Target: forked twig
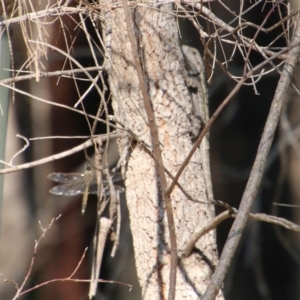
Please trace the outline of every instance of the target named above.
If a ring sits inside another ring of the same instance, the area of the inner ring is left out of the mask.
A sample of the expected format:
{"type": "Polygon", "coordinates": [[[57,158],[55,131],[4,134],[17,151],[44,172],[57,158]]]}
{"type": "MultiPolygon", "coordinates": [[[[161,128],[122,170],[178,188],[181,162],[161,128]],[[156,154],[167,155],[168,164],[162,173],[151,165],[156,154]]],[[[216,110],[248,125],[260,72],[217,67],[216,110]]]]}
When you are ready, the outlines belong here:
{"type": "MultiPolygon", "coordinates": [[[[33,161],[34,162],[27,163],[12,167],[3,169],[0,170],[0,175],[14,172],[34,167],[43,164],[63,158],[69,156],[85,149],[93,145],[93,141],[94,140],[90,139],[75,147],[57,154],[52,155],[48,157],[33,161]]],[[[110,139],[113,138],[121,138],[127,135],[124,133],[111,133],[110,135],[110,139]]],[[[108,137],[105,133],[103,136],[101,136],[102,141],[106,141],[108,137]]]]}
{"type": "Polygon", "coordinates": [[[55,222],[60,218],[60,214],[58,217],[52,219],[50,223],[47,228],[43,229],[41,225],[41,227],[43,232],[42,234],[37,241],[35,241],[34,249],[33,252],[33,256],[32,256],[30,265],[26,275],[20,287],[18,287],[17,291],[13,299],[14,300],[18,298],[21,294],[22,290],[27,282],[31,274],[35,260],[35,259],[37,252],[38,247],[40,242],[45,236],[52,226],[54,222],[55,222]]]}
{"type": "Polygon", "coordinates": [[[291,81],[295,66],[299,58],[300,53],[300,49],[299,45],[300,41],[300,23],[298,22],[296,27],[294,39],[291,43],[290,51],[278,84],[270,110],[263,134],[260,142],[254,164],[245,190],[241,202],[240,207],[235,220],[232,226],[218,264],[205,293],[202,300],[214,300],[222,285],[226,274],[241,237],[241,235],[245,226],[253,203],[259,187],[269,152],[277,126],[283,104],[287,94],[287,91],[291,81]]]}

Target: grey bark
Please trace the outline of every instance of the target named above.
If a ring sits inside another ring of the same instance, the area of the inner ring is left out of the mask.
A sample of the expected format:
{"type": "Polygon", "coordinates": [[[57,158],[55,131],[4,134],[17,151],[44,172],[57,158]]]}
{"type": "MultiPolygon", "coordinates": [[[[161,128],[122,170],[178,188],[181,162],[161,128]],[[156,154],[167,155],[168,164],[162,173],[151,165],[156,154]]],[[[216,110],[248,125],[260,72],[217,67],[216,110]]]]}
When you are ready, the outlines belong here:
{"type": "MultiPolygon", "coordinates": [[[[192,146],[191,132],[200,129],[200,121],[193,119],[192,106],[192,99],[186,84],[183,55],[179,46],[176,18],[170,13],[173,6],[169,5],[156,5],[156,10],[144,7],[131,9],[131,17],[148,88],[148,93],[151,99],[158,127],[164,163],[165,167],[174,175],[188,154],[192,146]]],[[[125,170],[126,195],[130,218],[138,276],[142,291],[143,299],[166,299],[169,288],[168,283],[170,268],[169,264],[170,258],[169,237],[164,206],[160,197],[159,185],[154,161],[139,144],[131,152],[125,170]]],[[[131,48],[124,19],[123,7],[104,12],[105,24],[103,31],[107,48],[107,55],[111,63],[109,70],[109,83],[111,88],[115,117],[149,146],[151,142],[144,105],[133,60],[131,48]]],[[[214,233],[210,232],[197,243],[198,252],[194,252],[190,257],[179,260],[177,272],[176,299],[199,299],[204,292],[217,261],[217,253],[214,233]]],[[[171,195],[175,219],[179,258],[189,237],[200,224],[204,224],[214,216],[214,209],[211,205],[189,201],[176,186],[171,195]]],[[[198,149],[178,181],[195,199],[205,202],[210,193],[207,189],[204,176],[205,152],[198,149]]],[[[220,294],[217,299],[223,299],[220,294]]]]}

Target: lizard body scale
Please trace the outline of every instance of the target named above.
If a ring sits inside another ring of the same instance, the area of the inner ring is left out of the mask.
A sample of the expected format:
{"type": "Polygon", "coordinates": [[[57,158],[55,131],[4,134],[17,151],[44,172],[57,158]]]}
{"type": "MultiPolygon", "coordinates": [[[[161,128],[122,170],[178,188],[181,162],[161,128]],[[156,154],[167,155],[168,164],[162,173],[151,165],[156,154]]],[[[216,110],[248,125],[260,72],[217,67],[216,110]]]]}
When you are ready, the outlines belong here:
{"type": "MultiPolygon", "coordinates": [[[[186,69],[187,73],[186,83],[188,87],[191,92],[193,111],[194,116],[199,120],[203,129],[203,125],[206,124],[209,118],[208,99],[208,94],[206,81],[205,68],[203,60],[200,53],[197,49],[187,45],[182,45],[182,51],[184,56],[186,69]]],[[[208,135],[206,135],[201,144],[200,147],[202,154],[203,160],[202,164],[203,164],[204,179],[206,187],[207,200],[212,201],[214,200],[212,189],[210,166],[209,153],[209,144],[208,135]]]]}

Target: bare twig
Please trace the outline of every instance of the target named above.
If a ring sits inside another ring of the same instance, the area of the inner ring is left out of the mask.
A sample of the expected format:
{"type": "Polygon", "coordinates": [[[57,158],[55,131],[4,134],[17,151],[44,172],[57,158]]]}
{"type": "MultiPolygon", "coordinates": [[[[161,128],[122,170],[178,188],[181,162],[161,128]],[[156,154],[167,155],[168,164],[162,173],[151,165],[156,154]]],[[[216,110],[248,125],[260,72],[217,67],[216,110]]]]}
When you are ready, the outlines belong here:
{"type": "MultiPolygon", "coordinates": [[[[38,101],[51,105],[69,110],[75,112],[84,116],[98,121],[102,123],[107,124],[108,120],[103,120],[99,118],[80,110],[72,107],[44,99],[31,94],[24,91],[8,85],[1,83],[0,82],[0,86],[2,86],[11,89],[11,90],[27,96],[38,101]]],[[[109,126],[115,127],[114,124],[110,123],[109,122],[109,126]]]]}
{"type": "Polygon", "coordinates": [[[25,21],[29,20],[31,21],[35,21],[49,16],[53,17],[54,16],[61,16],[65,14],[71,15],[74,14],[84,13],[88,13],[88,11],[86,7],[82,8],[78,7],[74,7],[60,6],[61,7],[47,8],[48,9],[33,12],[22,15],[4,20],[0,22],[0,26],[4,25],[8,25],[25,21]]]}
{"type": "Polygon", "coordinates": [[[229,218],[230,218],[231,214],[230,211],[226,210],[211,220],[204,226],[199,229],[196,229],[194,234],[190,237],[189,238],[186,246],[183,252],[183,257],[187,257],[191,254],[194,247],[198,240],[204,235],[210,231],[214,229],[223,221],[229,218]]]}
{"type": "MultiPolygon", "coordinates": [[[[83,70],[80,68],[73,68],[75,69],[66,70],[62,70],[50,72],[40,72],[39,77],[42,78],[57,76],[61,77],[68,76],[72,76],[77,73],[83,73],[83,70]]],[[[3,79],[1,80],[0,81],[1,84],[7,84],[18,82],[20,81],[33,79],[37,76],[36,75],[35,73],[29,72],[31,74],[25,75],[20,75],[15,77],[3,79]]],[[[88,72],[97,71],[103,71],[103,67],[101,66],[95,66],[91,67],[85,67],[84,70],[88,72]]],[[[77,80],[81,80],[81,78],[77,78],[77,80]]]]}
{"type": "MultiPolygon", "coordinates": [[[[198,240],[204,235],[210,231],[216,228],[222,222],[227,219],[231,217],[236,219],[237,214],[229,212],[228,210],[221,213],[201,228],[195,230],[195,233],[190,237],[188,242],[183,252],[183,257],[187,257],[191,254],[194,247],[198,240]]],[[[284,218],[274,216],[261,213],[250,213],[248,220],[260,221],[269,223],[281,226],[287,229],[295,232],[300,233],[300,226],[284,218]]],[[[236,209],[233,210],[237,211],[236,209]]]]}
{"type": "Polygon", "coordinates": [[[231,229],[221,255],[219,262],[203,297],[203,300],[214,300],[222,285],[232,259],[239,242],[254,200],[257,193],[264,169],[269,151],[278,122],[283,104],[287,94],[287,90],[290,84],[296,63],[299,58],[300,50],[299,44],[300,42],[300,23],[297,23],[295,35],[291,44],[291,48],[280,79],[276,91],[265,127],[259,146],[256,157],[245,191],[243,195],[238,213],[235,221],[231,229]]]}
{"type": "Polygon", "coordinates": [[[46,229],[42,228],[43,233],[42,234],[37,241],[35,241],[34,249],[33,254],[29,268],[21,286],[18,288],[13,300],[16,300],[20,296],[22,291],[30,276],[32,271],[35,260],[36,255],[39,244],[41,241],[45,236],[52,226],[54,222],[55,222],[60,218],[60,214],[58,217],[52,219],[50,223],[46,229]]]}
{"type": "MultiPolygon", "coordinates": [[[[64,282],[83,283],[89,283],[92,281],[89,279],[85,279],[67,278],[62,278],[58,279],[53,279],[42,283],[37,285],[32,288],[28,289],[18,295],[21,296],[30,292],[37,289],[42,288],[40,287],[53,283],[60,282],[64,282]]],[[[98,279],[98,283],[105,283],[118,284],[127,286],[130,290],[132,289],[132,285],[131,285],[127,283],[117,281],[107,280],[98,279]]]]}
{"type": "MultiPolygon", "coordinates": [[[[199,200],[193,198],[179,182],[175,180],[175,178],[169,170],[165,167],[164,166],[164,171],[165,171],[169,178],[176,182],[176,185],[182,192],[187,198],[188,200],[199,203],[211,204],[221,206],[228,210],[231,213],[233,213],[233,209],[229,204],[219,200],[207,199],[204,201],[199,200]]],[[[155,160],[155,156],[153,155],[153,151],[151,151],[149,146],[144,142],[139,139],[131,130],[127,130],[132,139],[136,141],[140,146],[149,156],[155,160]]],[[[124,126],[119,123],[122,127],[124,126]]]]}
{"type": "MultiPolygon", "coordinates": [[[[94,142],[90,138],[89,140],[75,147],[57,154],[28,163],[27,163],[9,168],[1,169],[0,171],[0,175],[14,172],[34,167],[43,164],[59,159],[66,157],[83,150],[88,147],[92,146],[94,142]]],[[[123,133],[111,133],[110,139],[111,138],[121,138],[125,136],[127,134],[123,133]]],[[[108,137],[104,134],[101,138],[102,138],[102,141],[106,141],[108,137]]]]}
{"type": "MultiPolygon", "coordinates": [[[[259,33],[269,18],[271,14],[274,10],[276,6],[280,5],[283,2],[279,0],[280,1],[276,1],[276,3],[269,11],[265,17],[263,21],[260,25],[256,31],[252,40],[249,47],[246,58],[246,62],[247,62],[249,61],[249,57],[254,45],[254,41],[255,41],[259,33]]],[[[244,72],[245,74],[247,70],[246,67],[246,63],[245,64],[244,68],[244,72]]]]}
{"type": "Polygon", "coordinates": [[[80,260],[74,270],[68,278],[72,278],[79,268],[82,263],[82,262],[85,257],[85,255],[88,249],[88,248],[87,246],[84,250],[84,252],[80,260]]]}
{"type": "Polygon", "coordinates": [[[16,137],[18,137],[24,140],[25,141],[25,145],[15,154],[14,154],[9,163],[9,165],[13,166],[11,165],[13,165],[13,161],[16,157],[22,153],[28,148],[30,143],[29,144],[29,140],[25,137],[19,134],[17,134],[16,137]]]}
{"type": "MultiPolygon", "coordinates": [[[[86,252],[88,248],[85,248],[82,256],[80,260],[72,273],[69,277],[65,278],[54,279],[46,281],[47,282],[40,283],[31,288],[27,289],[22,292],[20,290],[20,289],[15,281],[4,279],[3,278],[4,282],[12,282],[15,286],[18,291],[20,291],[18,294],[18,297],[22,296],[32,291],[40,288],[46,285],[57,282],[63,282],[84,283],[89,283],[92,281],[89,279],[81,279],[73,278],[74,274],[76,273],[78,269],[81,265],[84,258],[85,258],[86,252]]],[[[125,283],[117,281],[105,280],[97,279],[97,282],[107,283],[111,283],[124,285],[128,287],[131,291],[132,285],[125,283]]],[[[4,275],[0,274],[1,278],[2,277],[4,275]]],[[[16,295],[14,299],[18,299],[16,297],[16,295]]]]}
{"type": "Polygon", "coordinates": [[[122,0],[125,14],[125,19],[127,27],[127,30],[132,50],[132,54],[134,61],[144,102],[149,124],[152,143],[157,165],[158,175],[160,180],[163,200],[165,204],[166,208],[166,212],[168,221],[168,226],[170,238],[171,250],[170,269],[169,286],[169,290],[168,299],[171,300],[175,299],[176,282],[177,262],[177,245],[175,227],[172,205],[170,194],[166,194],[167,184],[164,168],[158,133],[158,129],[155,121],[155,117],[151,103],[150,97],[149,97],[141,65],[141,63],[137,49],[136,41],[134,36],[130,14],[129,9],[127,4],[127,0],[122,0]]]}
{"type": "MultiPolygon", "coordinates": [[[[155,10],[160,10],[156,7],[151,7],[151,1],[147,0],[139,2],[124,0],[112,3],[106,1],[95,4],[90,4],[82,0],[77,0],[81,7],[69,7],[65,5],[61,5],[62,1],[45,10],[29,13],[19,10],[23,15],[0,22],[0,25],[8,26],[12,23],[29,21],[44,24],[42,18],[51,17],[50,23],[54,22],[64,15],[69,15],[71,19],[73,14],[80,15],[81,21],[80,28],[84,30],[96,64],[98,59],[93,51],[93,45],[84,24],[83,14],[103,23],[106,28],[104,39],[106,39],[105,48],[106,58],[104,66],[85,68],[72,58],[69,51],[64,52],[51,45],[26,39],[27,46],[31,43],[41,46],[46,46],[57,51],[79,67],[78,69],[50,72],[37,72],[1,80],[0,85],[43,102],[72,110],[94,120],[105,123],[108,129],[111,124],[107,121],[75,109],[45,100],[10,86],[9,85],[18,81],[51,76],[71,76],[75,80],[90,80],[90,88],[79,98],[80,102],[94,85],[103,101],[105,92],[96,85],[99,78],[103,80],[101,72],[111,66],[111,12],[113,8],[123,6],[126,18],[127,28],[135,64],[148,118],[153,150],[149,146],[145,146],[155,161],[162,188],[162,196],[165,202],[168,220],[171,248],[171,262],[169,299],[174,299],[176,283],[177,249],[174,222],[170,195],[176,184],[190,201],[195,201],[177,181],[212,124],[232,98],[243,85],[255,85],[262,77],[274,69],[279,70],[278,66],[273,65],[265,72],[253,74],[258,70],[276,58],[283,60],[288,59],[286,66],[282,73],[284,87],[278,85],[278,92],[274,101],[266,128],[250,178],[242,200],[241,210],[235,215],[232,208],[227,204],[212,200],[211,203],[223,205],[228,211],[221,214],[199,231],[184,254],[188,255],[197,239],[208,231],[215,228],[221,221],[230,216],[237,217],[223,252],[220,263],[203,299],[211,299],[223,281],[227,267],[230,262],[243,228],[259,183],[269,145],[273,137],[274,128],[277,123],[277,117],[282,104],[278,97],[285,98],[285,89],[288,83],[286,73],[291,76],[291,68],[297,59],[298,49],[293,49],[287,55],[288,47],[275,54],[276,49],[271,47],[276,38],[268,46],[260,47],[254,39],[247,38],[242,31],[247,27],[257,28],[257,31],[269,32],[293,18],[296,13],[290,14],[275,25],[268,28],[263,28],[264,24],[258,25],[245,21],[245,14],[264,0],[259,0],[248,9],[237,13],[224,6],[234,15],[234,19],[229,23],[214,15],[211,10],[203,5],[204,1],[180,0],[180,3],[190,6],[193,11],[182,17],[194,18],[191,20],[204,39],[208,38],[205,54],[211,57],[214,63],[218,64],[226,74],[238,83],[214,114],[200,134],[191,151],[175,177],[164,167],[158,136],[158,130],[147,90],[134,35],[128,7],[145,7],[155,10]],[[251,50],[259,51],[265,61],[240,78],[233,75],[226,69],[235,52],[240,51],[247,66],[251,66],[248,57],[251,50]],[[210,42],[215,44],[219,41],[222,48],[224,43],[233,47],[232,56],[225,59],[225,63],[217,59],[217,46],[215,49],[216,53],[210,53],[210,42]],[[210,36],[199,27],[197,17],[202,17],[216,29],[210,36]],[[167,188],[165,171],[172,180],[172,184],[167,188]],[[85,73],[84,78],[75,78],[75,73],[85,73]],[[91,76],[90,71],[99,71],[97,76],[91,76]],[[274,111],[276,117],[271,121],[271,116],[274,111]],[[232,27],[233,22],[238,23],[237,27],[232,27]],[[246,82],[249,78],[253,82],[246,82]]],[[[0,170],[0,175],[32,167],[62,158],[85,149],[93,144],[93,139],[89,139],[76,147],[52,156],[29,163],[0,170]]],[[[282,219],[261,214],[249,215],[249,219],[253,218],[260,220],[277,224],[298,232],[299,226],[282,219]]],[[[34,289],[54,281],[69,281],[88,282],[88,280],[79,280],[71,278],[81,264],[82,259],[70,277],[63,279],[57,279],[38,285],[34,289]]],[[[112,138],[125,137],[125,133],[114,133],[107,136],[102,136],[102,141],[112,138]]],[[[93,271],[93,291],[97,280],[98,266],[93,271]]],[[[159,0],[155,2],[163,5],[175,1],[167,0],[159,0]]],[[[26,63],[36,62],[37,58],[31,56],[26,63]]],[[[299,44],[297,36],[293,43],[293,47],[299,44]]],[[[97,32],[100,43],[103,45],[99,32],[97,32]]],[[[166,13],[177,15],[176,11],[166,13]]],[[[24,72],[21,67],[17,74],[24,72]]],[[[283,1],[278,0],[274,7],[283,1]]],[[[95,292],[90,291],[90,296],[95,292]]],[[[93,129],[90,125],[92,135],[93,129]]]]}
{"type": "MultiPolygon", "coordinates": [[[[230,93],[224,100],[218,108],[213,114],[201,132],[199,136],[195,142],[189,154],[183,162],[173,180],[166,193],[168,195],[171,193],[178,180],[180,176],[192,157],[194,153],[200,144],[202,140],[205,136],[216,119],[231,100],[233,97],[237,92],[243,85],[250,75],[255,72],[274,59],[288,50],[284,49],[272,57],[264,61],[260,64],[248,72],[240,81],[230,93]]],[[[298,44],[296,43],[297,46],[300,42],[298,44]]],[[[292,48],[295,47],[294,45],[292,48]]]]}

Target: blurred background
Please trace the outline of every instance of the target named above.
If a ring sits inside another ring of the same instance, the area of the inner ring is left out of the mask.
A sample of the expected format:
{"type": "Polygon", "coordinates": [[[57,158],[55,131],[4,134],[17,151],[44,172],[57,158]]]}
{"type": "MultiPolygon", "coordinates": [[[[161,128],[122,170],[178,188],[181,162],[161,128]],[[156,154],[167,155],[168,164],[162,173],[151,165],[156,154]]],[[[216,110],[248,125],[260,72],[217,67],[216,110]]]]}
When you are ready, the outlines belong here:
{"type": "MultiPolygon", "coordinates": [[[[61,215],[40,243],[32,272],[25,287],[30,287],[51,279],[68,277],[74,271],[86,247],[90,248],[74,278],[88,279],[90,275],[92,241],[96,222],[96,196],[90,196],[85,214],[81,216],[81,197],[65,197],[50,195],[48,191],[55,184],[46,178],[50,172],[84,172],[85,154],[83,150],[71,156],[36,167],[5,175],[1,220],[0,253],[0,271],[3,279],[11,279],[21,284],[28,271],[33,253],[34,242],[42,235],[41,225],[46,228],[52,219],[61,215]]],[[[251,86],[241,89],[215,123],[210,132],[211,150],[211,167],[215,200],[223,200],[237,209],[249,175],[279,76],[274,72],[258,81],[256,94],[251,86]]],[[[270,299],[299,299],[300,263],[300,240],[298,235],[273,225],[255,222],[249,222],[225,283],[224,288],[225,298],[231,300],[270,299]]],[[[299,209],[276,206],[272,203],[300,204],[299,165],[299,95],[291,89],[268,161],[267,168],[253,210],[283,217],[300,224],[299,209]]],[[[6,162],[24,146],[24,140],[17,138],[16,133],[26,137],[67,136],[90,136],[90,130],[85,117],[65,109],[40,102],[23,94],[10,92],[6,146],[6,162]]],[[[122,203],[122,224],[120,246],[115,258],[110,257],[112,243],[108,241],[100,278],[133,284],[133,290],[119,284],[100,284],[98,298],[103,299],[141,299],[135,271],[133,253],[125,199],[122,203]]],[[[67,52],[85,67],[95,66],[84,32],[78,27],[79,18],[76,14],[56,19],[49,19],[45,31],[40,31],[38,26],[31,28],[32,37],[47,33],[49,43],[67,52]]],[[[75,86],[73,78],[49,77],[36,80],[25,80],[16,83],[16,88],[41,98],[65,105],[72,106],[91,84],[88,80],[77,80],[75,86]]],[[[85,140],[56,138],[31,141],[29,147],[13,161],[14,165],[29,162],[67,150],[83,142],[85,140]]],[[[24,295],[22,299],[40,299],[73,300],[87,299],[88,283],[59,282],[50,284],[24,295]]],[[[235,85],[217,66],[209,88],[211,114],[213,113],[235,85]]],[[[28,55],[19,24],[11,24],[9,33],[12,45],[14,70],[25,69],[28,55]]],[[[47,72],[71,68],[70,63],[56,51],[48,50],[47,57],[41,59],[40,72],[47,72]]],[[[182,36],[182,44],[189,44],[204,52],[198,33],[188,20],[180,20],[180,29],[182,36]]],[[[260,33],[256,40],[259,45],[266,46],[276,40],[272,46],[276,49],[286,46],[286,37],[281,34],[283,28],[279,27],[268,33],[260,33]]],[[[246,14],[247,21],[260,25],[274,3],[261,1],[246,14]]],[[[84,107],[87,112],[96,116],[99,104],[99,95],[92,89],[84,99],[84,107]]],[[[229,71],[236,75],[242,75],[244,60],[237,51],[229,63],[229,71]]],[[[219,226],[217,232],[218,247],[221,252],[232,222],[228,220],[219,226]]],[[[225,22],[230,22],[234,17],[219,3],[214,1],[210,5],[213,12],[225,22]]],[[[1,282],[0,299],[12,299],[15,292],[14,284],[1,282]]],[[[264,27],[269,27],[280,21],[280,14],[288,12],[274,10],[264,27]]],[[[217,51],[221,62],[232,54],[232,45],[223,44],[222,51],[217,51]]],[[[264,60],[257,52],[251,51],[250,59],[253,67],[264,60]]],[[[110,148],[111,167],[118,159],[116,146],[110,148]]],[[[239,11],[240,2],[223,1],[233,11],[239,11]]],[[[242,33],[252,38],[257,30],[253,27],[247,27],[242,33]]],[[[97,40],[94,28],[87,17],[86,25],[90,34],[97,40]]],[[[210,24],[200,17],[199,21],[206,32],[211,32],[210,24]]],[[[99,123],[95,133],[103,133],[107,129],[99,123]]],[[[36,10],[46,9],[37,1],[33,2],[36,10]]],[[[103,59],[100,50],[96,54],[100,65],[103,59]]],[[[92,156],[92,148],[86,152],[92,156]]],[[[222,209],[216,208],[218,214],[222,209]]],[[[2,42],[6,39],[3,33],[2,42]]],[[[246,5],[254,5],[247,1],[246,5]]],[[[297,83],[297,68],[295,78],[297,83]]]]}

